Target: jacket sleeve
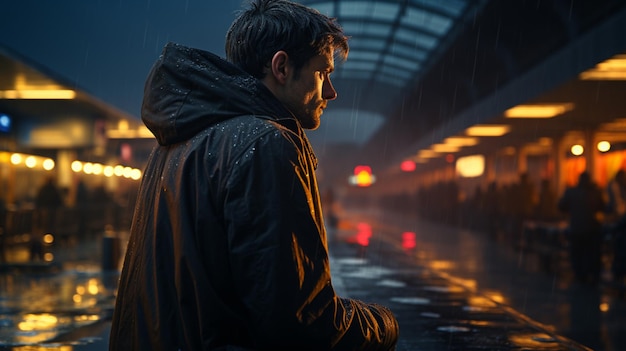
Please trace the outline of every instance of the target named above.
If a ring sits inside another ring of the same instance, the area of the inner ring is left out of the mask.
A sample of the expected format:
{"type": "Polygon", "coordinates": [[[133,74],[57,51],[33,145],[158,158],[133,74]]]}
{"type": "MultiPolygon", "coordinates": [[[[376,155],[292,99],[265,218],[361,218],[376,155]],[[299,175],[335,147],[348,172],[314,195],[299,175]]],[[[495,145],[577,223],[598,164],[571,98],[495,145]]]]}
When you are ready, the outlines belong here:
{"type": "Polygon", "coordinates": [[[229,243],[230,264],[239,296],[248,312],[248,328],[259,349],[329,350],[335,346],[342,350],[389,350],[397,337],[397,323],[390,311],[380,306],[370,305],[357,301],[339,298],[335,293],[331,283],[327,246],[320,216],[313,165],[291,140],[280,133],[272,133],[248,148],[245,154],[238,158],[228,179],[224,196],[224,214],[229,243]]]}

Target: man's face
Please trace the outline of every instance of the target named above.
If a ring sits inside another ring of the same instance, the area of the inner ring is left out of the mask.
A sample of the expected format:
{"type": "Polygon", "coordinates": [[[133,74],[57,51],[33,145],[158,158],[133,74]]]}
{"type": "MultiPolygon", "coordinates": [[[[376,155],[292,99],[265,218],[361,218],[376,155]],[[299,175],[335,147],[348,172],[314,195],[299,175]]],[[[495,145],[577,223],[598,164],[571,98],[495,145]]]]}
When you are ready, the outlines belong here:
{"type": "Polygon", "coordinates": [[[324,55],[319,55],[314,57],[306,64],[302,68],[298,77],[291,75],[286,84],[286,92],[283,102],[286,106],[295,116],[300,122],[303,128],[308,129],[317,129],[320,124],[320,117],[327,105],[328,100],[333,100],[338,96],[330,80],[330,75],[334,68],[334,59],[331,53],[324,55]]]}

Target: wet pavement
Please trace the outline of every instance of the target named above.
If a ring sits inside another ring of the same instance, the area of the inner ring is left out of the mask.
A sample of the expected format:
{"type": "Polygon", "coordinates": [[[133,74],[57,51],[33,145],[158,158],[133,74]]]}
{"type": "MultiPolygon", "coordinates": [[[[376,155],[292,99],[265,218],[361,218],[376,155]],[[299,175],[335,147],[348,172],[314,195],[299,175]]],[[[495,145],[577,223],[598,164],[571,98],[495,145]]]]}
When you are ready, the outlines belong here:
{"type": "MultiPolygon", "coordinates": [[[[353,212],[343,215],[338,230],[331,234],[330,250],[334,285],[340,295],[388,305],[398,318],[401,332],[397,350],[626,350],[626,301],[606,285],[596,288],[574,284],[566,266],[551,272],[544,271],[533,255],[473,232],[376,212],[364,213],[353,212]]],[[[100,236],[83,242],[54,245],[47,249],[55,258],[50,262],[0,265],[0,350],[38,351],[43,350],[106,350],[118,271],[102,270],[103,242],[100,236]]],[[[16,261],[22,253],[18,252],[12,258],[16,261]]]]}
{"type": "Polygon", "coordinates": [[[102,270],[102,236],[93,236],[81,242],[51,244],[45,247],[45,260],[28,261],[28,248],[23,245],[15,245],[7,253],[7,263],[0,263],[0,350],[31,351],[45,350],[80,351],[103,351],[108,349],[109,324],[114,304],[114,295],[119,274],[116,270],[102,270]]]}

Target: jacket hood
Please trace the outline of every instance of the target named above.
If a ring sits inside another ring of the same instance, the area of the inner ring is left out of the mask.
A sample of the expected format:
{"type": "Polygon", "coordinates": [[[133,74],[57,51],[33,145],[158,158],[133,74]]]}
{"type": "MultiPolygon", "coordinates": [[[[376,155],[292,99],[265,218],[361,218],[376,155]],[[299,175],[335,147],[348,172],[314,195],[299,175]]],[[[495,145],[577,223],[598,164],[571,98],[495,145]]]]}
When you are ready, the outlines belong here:
{"type": "Polygon", "coordinates": [[[184,46],[176,43],[168,43],[164,48],[159,58],[152,68],[145,83],[142,107],[142,120],[155,136],[159,144],[167,145],[187,140],[208,126],[233,117],[243,115],[261,115],[267,118],[279,120],[284,118],[295,119],[291,113],[282,105],[262,82],[234,65],[209,52],[184,46]]]}

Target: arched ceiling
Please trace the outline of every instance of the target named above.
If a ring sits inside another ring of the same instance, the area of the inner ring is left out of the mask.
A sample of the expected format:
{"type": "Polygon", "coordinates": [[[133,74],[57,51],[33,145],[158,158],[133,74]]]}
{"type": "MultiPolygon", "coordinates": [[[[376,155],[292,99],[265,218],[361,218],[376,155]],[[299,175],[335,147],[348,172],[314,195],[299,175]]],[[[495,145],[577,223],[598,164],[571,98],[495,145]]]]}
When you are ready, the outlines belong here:
{"type": "Polygon", "coordinates": [[[404,91],[413,86],[445,50],[463,28],[466,21],[476,16],[486,1],[482,0],[380,0],[376,1],[366,0],[301,0],[303,4],[310,6],[329,16],[336,18],[350,38],[350,53],[347,62],[338,65],[332,78],[340,98],[330,104],[326,114],[324,133],[309,133],[314,143],[321,143],[322,139],[330,143],[362,144],[380,127],[401,98],[404,91]]]}

